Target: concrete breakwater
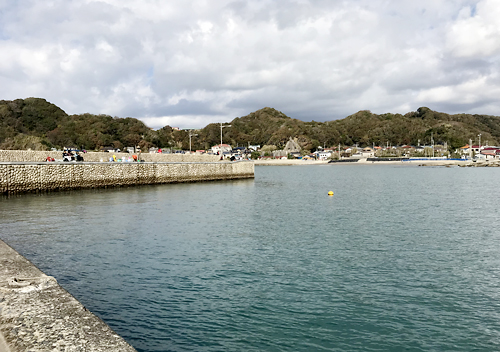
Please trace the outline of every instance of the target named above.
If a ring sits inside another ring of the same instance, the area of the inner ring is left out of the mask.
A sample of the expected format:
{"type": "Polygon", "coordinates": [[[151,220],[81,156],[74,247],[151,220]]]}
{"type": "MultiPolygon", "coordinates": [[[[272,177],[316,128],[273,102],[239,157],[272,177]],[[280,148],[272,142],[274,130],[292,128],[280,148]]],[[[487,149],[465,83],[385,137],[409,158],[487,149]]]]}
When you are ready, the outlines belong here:
{"type": "Polygon", "coordinates": [[[0,352],[43,351],[90,351],[94,352],[115,351],[127,351],[132,352],[137,351],[112,330],[100,319],[88,310],[70,294],[60,286],[54,278],[46,275],[13,249],[0,240],[0,352]]]}
{"type": "MultiPolygon", "coordinates": [[[[0,162],[43,162],[49,156],[57,160],[62,160],[62,152],[50,151],[38,151],[16,150],[0,150],[0,162]]],[[[221,158],[217,155],[197,154],[172,154],[150,153],[138,154],[141,160],[148,162],[215,162],[221,158]]],[[[109,161],[109,158],[115,155],[117,159],[122,159],[132,157],[132,154],[126,153],[91,152],[86,153],[81,153],[85,161],[94,162],[109,161]]]]}
{"type": "Polygon", "coordinates": [[[201,181],[254,178],[254,164],[250,162],[231,162],[185,163],[137,162],[131,163],[101,162],[0,162],[0,192],[4,194],[45,191],[66,190],[89,188],[98,188],[124,186],[201,181]]]}

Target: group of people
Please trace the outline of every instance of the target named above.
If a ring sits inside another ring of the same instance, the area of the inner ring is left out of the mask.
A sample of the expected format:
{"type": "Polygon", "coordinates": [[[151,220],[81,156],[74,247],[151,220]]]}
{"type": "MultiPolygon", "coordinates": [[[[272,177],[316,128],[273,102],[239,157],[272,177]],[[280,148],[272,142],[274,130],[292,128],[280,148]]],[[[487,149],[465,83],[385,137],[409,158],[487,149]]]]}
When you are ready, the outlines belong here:
{"type": "Polygon", "coordinates": [[[138,160],[138,156],[134,154],[131,159],[130,156],[128,159],[124,158],[120,159],[117,159],[116,155],[113,154],[112,157],[109,158],[109,162],[115,162],[119,161],[124,162],[137,162],[138,160]]]}
{"type": "Polygon", "coordinates": [[[63,161],[84,161],[83,157],[77,152],[74,153],[70,150],[67,150],[63,151],[63,161]]]}
{"type": "MultiPolygon", "coordinates": [[[[70,150],[64,150],[62,154],[62,161],[68,162],[71,161],[84,161],[83,157],[81,156],[79,152],[74,152],[70,150]]],[[[45,161],[49,162],[53,162],[57,160],[51,156],[47,156],[45,161]]]]}
{"type": "MultiPolygon", "coordinates": [[[[84,161],[83,157],[80,153],[76,151],[74,152],[70,150],[64,150],[62,154],[62,162],[63,161],[67,162],[72,161],[84,161]]],[[[138,156],[134,154],[133,156],[127,158],[117,159],[116,155],[112,155],[109,159],[109,162],[119,162],[117,161],[126,162],[138,162],[139,160],[138,156]]],[[[53,162],[57,160],[52,157],[50,156],[47,156],[45,161],[49,162],[53,162]]],[[[103,161],[101,158],[101,162],[103,161]]]]}

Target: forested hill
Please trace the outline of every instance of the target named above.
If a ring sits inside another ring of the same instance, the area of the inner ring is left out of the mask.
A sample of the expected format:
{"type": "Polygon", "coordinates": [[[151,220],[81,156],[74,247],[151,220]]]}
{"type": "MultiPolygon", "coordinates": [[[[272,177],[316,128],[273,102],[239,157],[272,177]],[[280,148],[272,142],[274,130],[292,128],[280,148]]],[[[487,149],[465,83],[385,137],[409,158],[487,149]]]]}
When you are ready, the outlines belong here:
{"type": "MultiPolygon", "coordinates": [[[[232,126],[224,129],[224,142],[236,146],[245,146],[249,144],[268,145],[283,147],[290,137],[295,138],[304,149],[313,150],[319,146],[352,145],[356,143],[360,146],[382,145],[421,144],[429,144],[432,136],[435,143],[448,143],[450,149],[465,145],[471,139],[475,142],[480,133],[483,143],[487,141],[489,145],[498,145],[500,141],[500,117],[484,115],[458,114],[454,115],[433,111],[426,107],[404,114],[374,114],[369,111],[360,111],[343,119],[325,122],[306,122],[291,118],[272,108],[267,107],[229,122],[232,126]]],[[[183,149],[189,149],[189,136],[187,131],[175,131],[169,125],[155,131],[149,128],[140,120],[128,117],[124,118],[90,114],[68,115],[60,108],[40,98],[28,98],[11,101],[0,100],[0,149],[23,149],[44,150],[52,148],[73,147],[95,150],[104,147],[122,148],[128,146],[140,145],[144,150],[153,146],[164,148],[169,147],[183,149]]],[[[220,142],[220,124],[210,124],[194,133],[198,135],[192,138],[192,149],[207,149],[220,142]]]]}

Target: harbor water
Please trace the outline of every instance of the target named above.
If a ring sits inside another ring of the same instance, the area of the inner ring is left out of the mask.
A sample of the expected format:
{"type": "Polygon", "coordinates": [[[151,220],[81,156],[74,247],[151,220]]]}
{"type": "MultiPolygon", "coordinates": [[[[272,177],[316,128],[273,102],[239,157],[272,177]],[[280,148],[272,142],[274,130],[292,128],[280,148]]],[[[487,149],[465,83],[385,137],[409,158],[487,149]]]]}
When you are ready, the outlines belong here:
{"type": "Polygon", "coordinates": [[[498,168],[422,167],[407,165],[314,165],[310,166],[264,166],[255,168],[255,179],[232,181],[148,186],[13,196],[0,198],[0,237],[58,282],[139,351],[500,351],[500,232],[498,168]]]}

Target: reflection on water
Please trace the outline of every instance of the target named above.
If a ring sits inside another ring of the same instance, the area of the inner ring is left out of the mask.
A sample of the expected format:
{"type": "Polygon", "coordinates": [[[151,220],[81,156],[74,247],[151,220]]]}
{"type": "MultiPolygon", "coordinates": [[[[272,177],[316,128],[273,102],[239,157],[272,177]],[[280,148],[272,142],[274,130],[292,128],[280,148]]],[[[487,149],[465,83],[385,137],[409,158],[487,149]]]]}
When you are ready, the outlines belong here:
{"type": "Polygon", "coordinates": [[[60,283],[140,351],[243,351],[446,350],[499,350],[500,318],[499,298],[500,254],[499,218],[496,211],[498,192],[496,185],[498,169],[428,168],[373,165],[325,165],[321,166],[256,167],[256,180],[184,184],[4,197],[0,202],[1,237],[60,283]],[[331,190],[336,193],[332,198],[326,194],[331,190]]]}

